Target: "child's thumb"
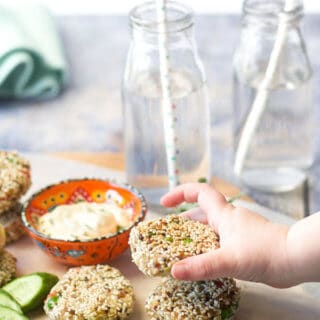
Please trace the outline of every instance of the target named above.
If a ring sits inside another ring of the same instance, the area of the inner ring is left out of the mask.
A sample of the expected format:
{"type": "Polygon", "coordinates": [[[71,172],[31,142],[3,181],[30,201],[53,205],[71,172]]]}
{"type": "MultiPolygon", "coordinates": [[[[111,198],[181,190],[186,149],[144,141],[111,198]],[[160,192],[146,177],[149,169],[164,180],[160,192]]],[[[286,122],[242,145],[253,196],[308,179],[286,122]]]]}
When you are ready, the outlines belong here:
{"type": "Polygon", "coordinates": [[[235,268],[236,264],[233,258],[232,259],[233,255],[225,249],[220,248],[200,255],[187,258],[174,264],[171,273],[174,278],[181,280],[187,280],[194,281],[214,279],[222,277],[233,277],[235,272],[235,268]]]}

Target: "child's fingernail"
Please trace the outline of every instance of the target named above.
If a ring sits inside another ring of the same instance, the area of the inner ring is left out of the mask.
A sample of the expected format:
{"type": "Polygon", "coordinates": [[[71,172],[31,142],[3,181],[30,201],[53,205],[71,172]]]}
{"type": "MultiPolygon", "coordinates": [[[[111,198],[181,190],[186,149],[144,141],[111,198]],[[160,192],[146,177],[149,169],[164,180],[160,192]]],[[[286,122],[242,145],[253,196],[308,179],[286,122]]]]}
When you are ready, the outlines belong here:
{"type": "Polygon", "coordinates": [[[188,270],[187,265],[183,262],[179,262],[175,264],[174,265],[172,268],[172,276],[177,279],[181,279],[185,277],[185,276],[188,272],[188,270]]]}

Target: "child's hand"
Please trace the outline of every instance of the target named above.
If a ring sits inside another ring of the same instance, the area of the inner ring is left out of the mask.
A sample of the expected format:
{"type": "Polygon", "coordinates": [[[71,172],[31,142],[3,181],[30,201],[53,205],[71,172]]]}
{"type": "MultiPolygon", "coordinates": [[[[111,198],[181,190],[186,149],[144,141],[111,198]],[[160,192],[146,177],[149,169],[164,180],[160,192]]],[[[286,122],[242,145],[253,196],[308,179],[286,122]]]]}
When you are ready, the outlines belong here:
{"type": "Polygon", "coordinates": [[[173,278],[188,280],[199,280],[212,279],[220,277],[234,277],[238,279],[265,283],[277,287],[285,287],[293,285],[301,281],[300,276],[293,272],[291,257],[288,257],[287,241],[288,227],[272,223],[266,219],[246,209],[235,207],[227,202],[223,196],[208,185],[195,183],[182,185],[165,195],[161,200],[162,205],[169,207],[175,206],[184,201],[189,202],[198,202],[199,207],[182,214],[192,219],[207,223],[216,231],[220,238],[220,248],[204,254],[185,259],[175,264],[172,269],[173,278]]]}

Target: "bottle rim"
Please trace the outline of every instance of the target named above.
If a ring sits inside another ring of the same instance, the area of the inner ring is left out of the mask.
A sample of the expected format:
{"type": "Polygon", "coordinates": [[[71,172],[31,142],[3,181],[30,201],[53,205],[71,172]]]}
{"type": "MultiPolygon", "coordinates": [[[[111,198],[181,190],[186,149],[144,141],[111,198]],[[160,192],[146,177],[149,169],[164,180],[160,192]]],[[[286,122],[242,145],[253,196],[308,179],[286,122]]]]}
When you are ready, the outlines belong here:
{"type": "Polygon", "coordinates": [[[300,0],[297,5],[290,10],[284,12],[284,2],[286,1],[280,0],[267,1],[255,0],[245,0],[243,4],[243,14],[248,16],[263,17],[278,18],[280,14],[286,13],[287,20],[295,20],[301,18],[303,14],[304,9],[303,4],[300,0]]]}
{"type": "MultiPolygon", "coordinates": [[[[131,27],[136,28],[140,28],[146,31],[155,33],[159,33],[159,22],[157,19],[157,12],[156,8],[157,2],[155,1],[149,1],[136,6],[129,12],[130,23],[131,27]]],[[[193,25],[193,10],[189,7],[185,5],[175,1],[167,1],[167,10],[166,33],[170,33],[182,31],[189,28],[193,25]]]]}

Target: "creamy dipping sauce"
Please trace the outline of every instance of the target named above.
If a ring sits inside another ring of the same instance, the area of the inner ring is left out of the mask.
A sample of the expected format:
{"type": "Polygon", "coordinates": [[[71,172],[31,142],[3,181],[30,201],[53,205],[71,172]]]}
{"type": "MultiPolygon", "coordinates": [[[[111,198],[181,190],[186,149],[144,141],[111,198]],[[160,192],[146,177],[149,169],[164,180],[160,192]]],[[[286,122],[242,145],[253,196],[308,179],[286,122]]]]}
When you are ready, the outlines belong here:
{"type": "Polygon", "coordinates": [[[37,230],[42,233],[52,238],[64,240],[87,240],[104,236],[116,233],[121,228],[128,228],[133,222],[132,209],[123,209],[112,203],[99,203],[79,202],[81,203],[66,205],[62,205],[58,206],[50,212],[40,217],[37,223],[37,230]]]}

